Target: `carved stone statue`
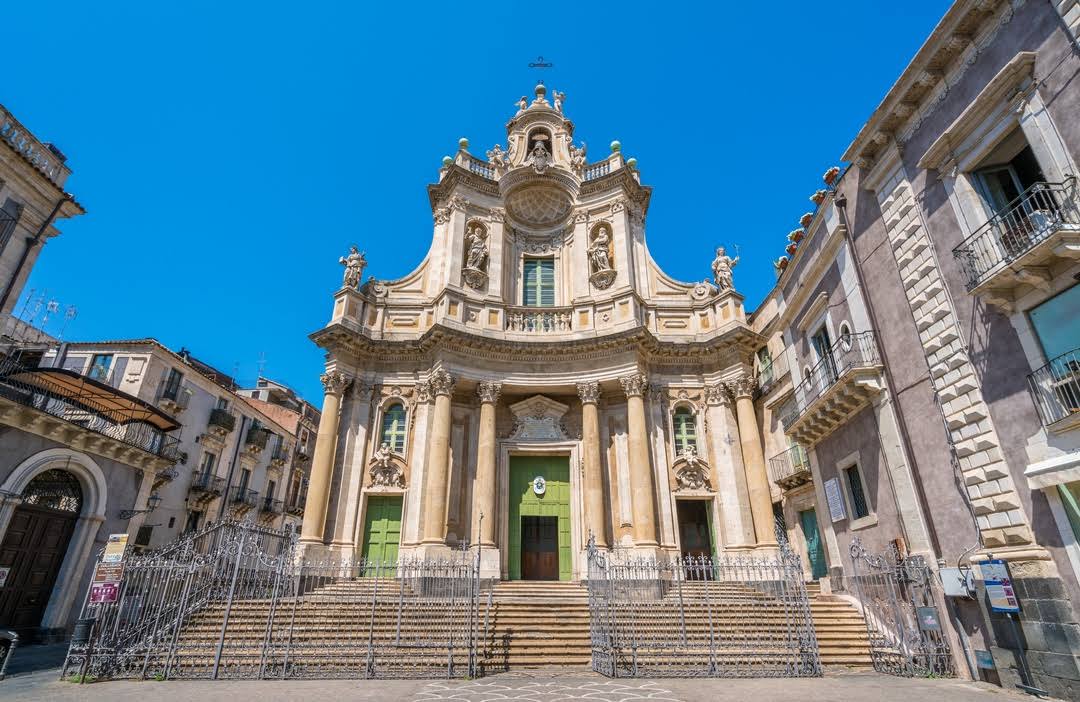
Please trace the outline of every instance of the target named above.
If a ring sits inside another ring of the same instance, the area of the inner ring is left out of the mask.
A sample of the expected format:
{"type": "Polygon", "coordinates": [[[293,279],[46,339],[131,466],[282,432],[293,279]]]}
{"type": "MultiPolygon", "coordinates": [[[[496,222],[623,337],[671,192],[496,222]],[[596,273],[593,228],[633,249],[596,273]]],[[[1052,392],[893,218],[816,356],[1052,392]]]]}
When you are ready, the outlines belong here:
{"type": "Polygon", "coordinates": [[[530,155],[529,162],[534,168],[537,173],[543,173],[550,164],[551,160],[549,152],[542,141],[537,141],[530,155]]]}
{"type": "Polygon", "coordinates": [[[400,470],[393,460],[394,454],[387,442],[383,442],[373,455],[370,468],[371,482],[372,486],[395,487],[403,488],[405,486],[403,477],[400,470]]]}
{"type": "Polygon", "coordinates": [[[698,457],[696,447],[692,444],[686,444],[676,461],[682,464],[676,472],[676,479],[680,490],[711,490],[707,465],[698,457]]]}
{"type": "Polygon", "coordinates": [[[466,250],[466,260],[463,272],[466,283],[475,289],[481,289],[487,282],[486,268],[488,257],[488,236],[485,228],[479,224],[471,224],[468,229],[465,240],[466,250]]]}
{"type": "Polygon", "coordinates": [[[363,271],[366,265],[366,260],[363,253],[359,252],[355,245],[350,247],[350,253],[345,257],[339,258],[339,263],[345,267],[343,282],[344,287],[352,289],[357,289],[362,279],[363,271]]]}
{"type": "Polygon", "coordinates": [[[717,248],[716,253],[716,257],[712,263],[712,267],[715,283],[721,292],[729,289],[733,289],[733,269],[737,264],[739,260],[739,256],[732,258],[726,255],[726,249],[722,246],[717,248]]]}
{"type": "Polygon", "coordinates": [[[612,264],[610,251],[611,241],[610,233],[607,226],[601,225],[594,230],[594,235],[587,252],[591,269],[590,280],[594,286],[600,289],[604,289],[610,286],[616,277],[616,272],[612,264]]]}
{"type": "Polygon", "coordinates": [[[586,161],[586,145],[584,141],[580,149],[571,144],[569,146],[570,162],[571,166],[574,171],[580,171],[584,168],[586,161]]]}
{"type": "Polygon", "coordinates": [[[490,163],[497,169],[506,168],[508,164],[508,160],[506,152],[504,152],[499,144],[496,144],[492,149],[486,152],[486,155],[490,163]]]}
{"type": "Polygon", "coordinates": [[[563,106],[566,98],[566,94],[557,90],[553,90],[554,109],[561,114],[563,111],[563,106]]]}
{"type": "Polygon", "coordinates": [[[519,111],[524,111],[528,106],[528,101],[527,97],[523,95],[515,104],[519,111]]]}

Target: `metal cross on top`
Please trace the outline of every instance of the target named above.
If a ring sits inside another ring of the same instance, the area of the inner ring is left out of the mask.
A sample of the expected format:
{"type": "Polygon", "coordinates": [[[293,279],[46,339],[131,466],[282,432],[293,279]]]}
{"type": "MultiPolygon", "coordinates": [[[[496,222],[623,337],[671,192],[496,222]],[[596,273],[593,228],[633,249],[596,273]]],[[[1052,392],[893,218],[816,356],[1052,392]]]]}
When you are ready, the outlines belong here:
{"type": "Polygon", "coordinates": [[[543,55],[537,57],[536,61],[528,63],[528,67],[533,68],[540,68],[540,69],[553,67],[553,62],[545,62],[543,55]]]}

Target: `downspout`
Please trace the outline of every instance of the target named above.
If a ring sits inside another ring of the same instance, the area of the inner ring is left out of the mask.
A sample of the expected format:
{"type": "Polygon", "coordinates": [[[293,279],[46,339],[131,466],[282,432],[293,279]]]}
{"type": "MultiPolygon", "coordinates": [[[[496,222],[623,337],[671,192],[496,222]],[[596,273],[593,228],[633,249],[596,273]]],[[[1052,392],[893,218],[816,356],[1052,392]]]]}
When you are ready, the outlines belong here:
{"type": "MultiPolygon", "coordinates": [[[[880,327],[872,299],[867,286],[846,211],[846,196],[838,192],[834,197],[834,202],[844,230],[844,236],[852,254],[853,268],[856,274],[857,282],[863,295],[871,325],[875,331],[874,342],[883,366],[889,399],[893,406],[900,436],[913,479],[915,471],[913,464],[916,455],[911,444],[907,423],[896,393],[896,384],[889,364],[885,362],[886,357],[882,343],[879,337],[880,327]]],[[[929,507],[921,480],[912,479],[921,504],[923,517],[936,557],[940,557],[941,548],[936,529],[932,521],[924,516],[929,514],[929,507]]]]}
{"type": "Polygon", "coordinates": [[[218,518],[219,521],[223,519],[228,501],[228,495],[232,482],[238,454],[243,440],[245,429],[248,419],[245,415],[241,414],[241,424],[240,429],[227,475],[224,489],[222,495],[218,518]]]}
{"type": "Polygon", "coordinates": [[[59,200],[33,237],[26,237],[26,246],[0,299],[0,314],[4,308],[27,260],[31,251],[42,239],[45,233],[54,221],[63,205],[73,199],[69,193],[64,193],[63,197],[59,200]]]}

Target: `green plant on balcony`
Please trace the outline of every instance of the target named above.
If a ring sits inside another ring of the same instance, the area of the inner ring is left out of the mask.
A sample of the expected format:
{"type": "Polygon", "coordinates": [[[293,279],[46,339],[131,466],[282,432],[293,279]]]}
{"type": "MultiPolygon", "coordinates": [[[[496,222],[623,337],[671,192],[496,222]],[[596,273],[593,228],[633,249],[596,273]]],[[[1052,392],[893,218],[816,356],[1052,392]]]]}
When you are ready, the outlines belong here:
{"type": "Polygon", "coordinates": [[[208,422],[209,427],[223,434],[231,432],[235,427],[236,421],[236,417],[225,409],[215,408],[211,412],[208,422]]]}

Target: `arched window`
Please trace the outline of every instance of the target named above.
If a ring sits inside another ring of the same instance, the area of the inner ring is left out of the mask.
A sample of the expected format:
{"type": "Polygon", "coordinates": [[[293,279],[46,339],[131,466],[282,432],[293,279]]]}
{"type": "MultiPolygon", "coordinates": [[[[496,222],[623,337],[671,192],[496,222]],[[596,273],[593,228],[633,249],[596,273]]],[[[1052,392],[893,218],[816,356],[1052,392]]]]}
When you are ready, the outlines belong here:
{"type": "Polygon", "coordinates": [[[382,427],[382,442],[388,444],[393,452],[403,454],[405,446],[406,418],[406,412],[404,406],[400,403],[394,403],[385,410],[382,427]]]}
{"type": "Polygon", "coordinates": [[[51,469],[43,472],[34,477],[22,492],[22,500],[24,504],[77,514],[81,512],[83,494],[77,478],[71,473],[61,469],[51,469]]]}
{"type": "Polygon", "coordinates": [[[674,429],[675,449],[677,455],[682,455],[685,451],[687,447],[692,447],[697,452],[696,418],[690,409],[684,406],[676,409],[673,420],[674,429]]]}

